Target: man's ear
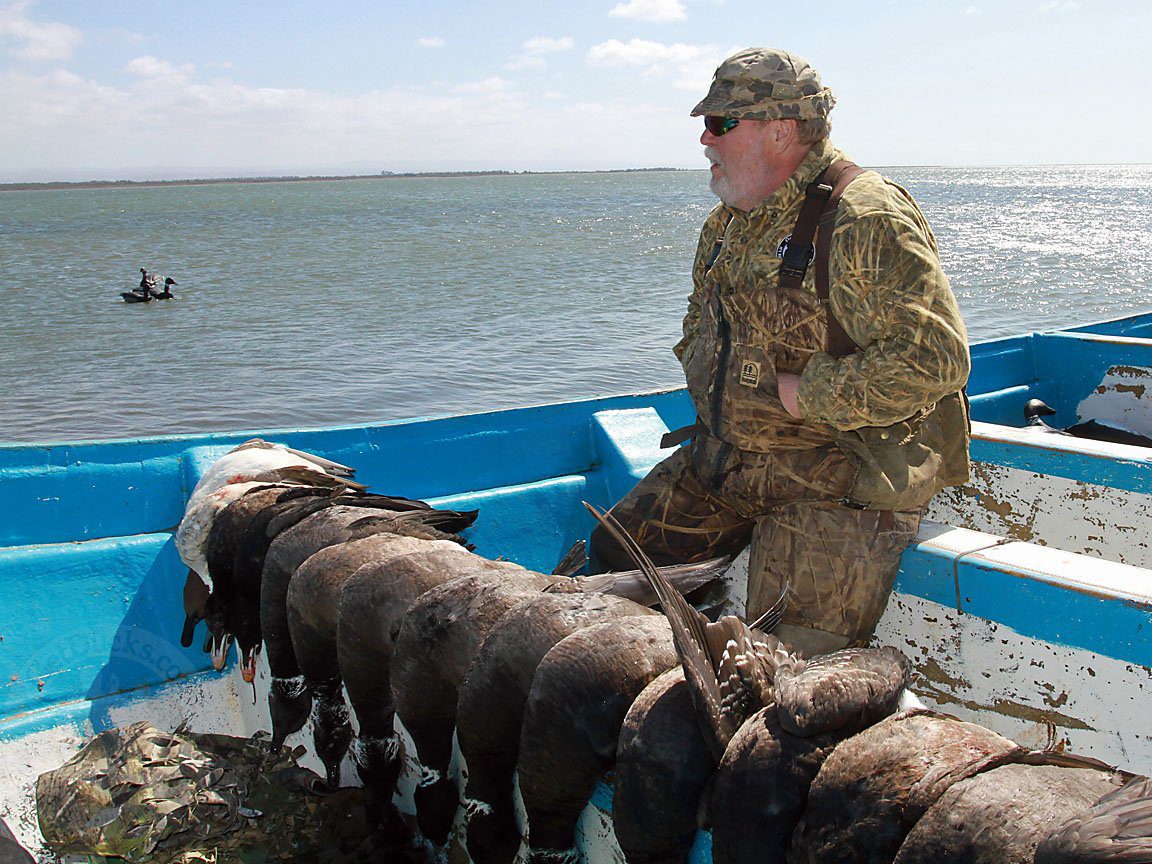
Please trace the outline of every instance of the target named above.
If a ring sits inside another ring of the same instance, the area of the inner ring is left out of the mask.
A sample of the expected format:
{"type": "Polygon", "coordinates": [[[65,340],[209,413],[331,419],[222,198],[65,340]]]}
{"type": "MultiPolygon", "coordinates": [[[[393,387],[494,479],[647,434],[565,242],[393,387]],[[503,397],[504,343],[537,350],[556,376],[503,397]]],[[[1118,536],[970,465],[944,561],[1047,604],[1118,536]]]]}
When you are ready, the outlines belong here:
{"type": "Polygon", "coordinates": [[[797,124],[795,120],[779,118],[772,121],[772,131],[771,140],[776,145],[779,150],[783,150],[795,142],[797,135],[797,124]]]}

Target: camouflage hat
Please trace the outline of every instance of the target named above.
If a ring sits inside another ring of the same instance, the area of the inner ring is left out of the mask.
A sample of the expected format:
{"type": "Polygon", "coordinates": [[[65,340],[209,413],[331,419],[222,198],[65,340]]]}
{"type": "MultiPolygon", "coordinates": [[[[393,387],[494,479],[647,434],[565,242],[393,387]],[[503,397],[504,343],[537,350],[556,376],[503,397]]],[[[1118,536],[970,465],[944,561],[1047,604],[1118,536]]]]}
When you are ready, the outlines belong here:
{"type": "Polygon", "coordinates": [[[745,119],[812,119],[827,116],[836,102],[831,90],[822,86],[818,73],[802,58],[777,49],[751,48],[739,52],[725,60],[716,70],[708,95],[691,111],[691,116],[712,115],[745,119]]]}

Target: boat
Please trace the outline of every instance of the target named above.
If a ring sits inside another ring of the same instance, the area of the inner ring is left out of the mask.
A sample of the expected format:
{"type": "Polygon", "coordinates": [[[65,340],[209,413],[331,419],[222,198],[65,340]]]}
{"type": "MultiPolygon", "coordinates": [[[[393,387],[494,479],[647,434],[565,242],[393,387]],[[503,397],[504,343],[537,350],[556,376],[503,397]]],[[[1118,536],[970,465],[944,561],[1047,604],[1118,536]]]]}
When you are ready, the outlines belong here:
{"type": "MultiPolygon", "coordinates": [[[[191,491],[208,467],[229,448],[256,436],[349,465],[371,490],[426,500],[434,506],[481,512],[468,537],[480,554],[548,573],[572,543],[588,535],[592,522],[581,501],[607,508],[668,453],[658,445],[662,434],[693,422],[693,407],[683,388],[472,414],[319,429],[254,430],[96,441],[0,445],[0,794],[0,809],[26,841],[35,830],[30,787],[39,773],[64,763],[91,734],[145,718],[156,724],[243,736],[268,727],[266,707],[235,674],[217,674],[199,647],[181,648],[182,592],[186,572],[172,539],[191,491]]],[[[1022,410],[1028,399],[1040,399],[1056,410],[1050,425],[1062,428],[1087,419],[1109,420],[1152,436],[1152,313],[974,343],[969,391],[973,421],[971,482],[935,497],[916,542],[904,555],[893,595],[875,640],[904,650],[917,670],[916,692],[926,703],[1035,747],[1055,739],[1068,749],[1137,773],[1152,774],[1152,739],[1147,722],[1152,675],[1152,449],[1054,434],[1025,426],[1022,410]]],[[[611,782],[594,793],[581,823],[582,850],[587,861],[619,861],[611,833],[611,782]]],[[[708,833],[700,832],[693,860],[708,861],[708,833]]]]}

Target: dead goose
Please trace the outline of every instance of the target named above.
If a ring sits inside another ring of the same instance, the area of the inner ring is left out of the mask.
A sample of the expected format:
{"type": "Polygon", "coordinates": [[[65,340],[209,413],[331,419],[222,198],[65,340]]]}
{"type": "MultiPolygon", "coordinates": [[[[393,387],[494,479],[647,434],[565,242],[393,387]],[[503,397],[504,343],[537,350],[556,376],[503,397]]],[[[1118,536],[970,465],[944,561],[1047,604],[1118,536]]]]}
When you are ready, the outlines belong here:
{"type": "Polygon", "coordinates": [[[560,594],[544,593],[523,600],[505,614],[482,644],[459,691],[457,738],[467,766],[466,796],[468,809],[467,848],[475,864],[510,864],[520,846],[520,837],[513,806],[513,778],[517,763],[524,709],[537,667],[554,644],[579,629],[611,618],[656,613],[631,601],[603,594],[560,594]]]}
{"type": "Polygon", "coordinates": [[[447,539],[453,536],[434,528],[437,523],[452,531],[461,530],[475,518],[475,513],[433,510],[391,514],[375,509],[337,504],[323,508],[280,533],[268,548],[261,580],[260,622],[272,680],[269,701],[272,724],[272,742],[279,747],[288,735],[302,728],[312,705],[291,643],[286,604],[290,580],[296,569],[309,557],[321,549],[374,533],[403,533],[428,539],[447,539]]]}
{"type": "Polygon", "coordinates": [[[551,648],[537,667],[524,709],[517,772],[527,820],[527,864],[576,861],[575,835],[578,819],[599,780],[614,766],[620,732],[626,713],[639,693],[657,676],[679,663],[667,621],[662,615],[617,618],[577,630],[551,648]]]}
{"type": "MultiPolygon", "coordinates": [[[[361,490],[366,488],[350,480],[353,470],[330,460],[256,438],[238,445],[213,462],[200,478],[189,496],[182,519],[175,533],[176,548],[181,559],[202,581],[204,587],[186,586],[186,593],[206,597],[213,586],[205,556],[205,549],[214,520],[223,509],[256,486],[250,484],[286,481],[361,490]]],[[[197,621],[195,608],[187,608],[183,644],[191,644],[191,631],[197,621]]]]}
{"type": "Polygon", "coordinates": [[[612,811],[616,838],[629,864],[669,864],[687,862],[698,828],[699,803],[716,764],[697,722],[692,697],[681,667],[677,666],[654,679],[639,695],[626,713],[618,743],[612,811]]]}
{"type": "Polygon", "coordinates": [[[708,807],[709,823],[712,829],[712,859],[715,864],[772,864],[785,861],[794,830],[804,812],[811,783],[832,749],[848,735],[833,731],[804,738],[784,731],[775,705],[770,705],[753,714],[734,735],[715,773],[708,807]]]}
{"type": "MultiPolygon", "coordinates": [[[[245,680],[251,682],[255,674],[255,657],[262,644],[262,633],[260,623],[260,589],[265,558],[269,545],[280,533],[321,509],[341,505],[365,508],[369,511],[382,510],[400,512],[432,510],[426,502],[337,488],[299,486],[289,484],[284,492],[269,506],[256,512],[234,544],[231,571],[234,587],[233,597],[210,601],[209,609],[219,604],[225,606],[222,630],[235,636],[239,649],[241,670],[245,680]]],[[[227,545],[222,540],[220,554],[227,554],[227,545]]],[[[210,563],[210,570],[219,565],[210,563]]]]}
{"type": "Polygon", "coordinates": [[[232,596],[218,601],[225,608],[221,614],[223,631],[233,635],[237,644],[242,677],[248,682],[254,681],[256,658],[263,641],[260,625],[260,589],[265,558],[269,546],[278,534],[315,512],[316,503],[330,498],[329,490],[314,491],[316,487],[289,487],[268,506],[258,510],[247,523],[234,546],[231,565],[232,583],[232,596]]]}
{"type": "MultiPolygon", "coordinates": [[[[589,508],[608,532],[632,555],[660,596],[669,621],[701,731],[715,762],[725,766],[727,779],[715,801],[721,834],[720,855],[746,847],[741,828],[757,821],[759,805],[773,815],[764,839],[771,848],[750,847],[754,855],[778,861],[789,845],[789,828],[800,816],[810,780],[833,743],[893,712],[908,682],[910,663],[895,649],[847,649],[806,662],[773,637],[749,625],[730,615],[710,623],[670,589],[645,555],[610,516],[589,508]],[[776,768],[761,779],[763,791],[772,792],[779,800],[754,796],[747,800],[740,794],[741,774],[756,760],[776,768]],[[810,736],[823,736],[823,740],[805,742],[810,736]]],[[[783,596],[767,617],[777,621],[785,608],[783,596]]],[[[687,824],[672,831],[686,836],[687,824]]],[[[678,808],[684,814],[690,801],[683,801],[678,808]]],[[[632,799],[624,798],[625,807],[634,806],[632,799]]]]}
{"type": "Polygon", "coordinates": [[[831,861],[876,863],[893,861],[906,837],[920,818],[952,784],[1010,759],[1013,754],[1023,752],[1016,744],[988,729],[941,714],[918,710],[894,715],[840,743],[826,759],[811,786],[805,812],[794,833],[788,860],[794,864],[831,861]]]}
{"type": "Polygon", "coordinates": [[[214,461],[199,479],[190,496],[190,502],[202,494],[207,494],[229,483],[252,481],[278,482],[283,481],[365,490],[364,486],[351,480],[355,473],[353,469],[322,457],[259,438],[254,438],[237,445],[214,461]]]}
{"type": "MultiPolygon", "coordinates": [[[[554,578],[522,569],[503,573],[487,572],[461,575],[420,595],[406,613],[394,647],[391,675],[392,696],[396,713],[411,736],[423,776],[414,793],[418,823],[422,834],[439,847],[445,844],[458,807],[459,791],[449,773],[459,688],[484,639],[503,616],[527,595],[555,582],[554,578]]],[[[351,642],[350,632],[343,641],[351,642]]]]}
{"type": "Polygon", "coordinates": [[[784,862],[794,830],[806,808],[809,789],[823,763],[838,743],[896,711],[911,675],[911,664],[904,655],[892,648],[875,649],[845,649],[805,661],[798,659],[778,666],[774,683],[774,702],[758,711],[741,726],[727,747],[715,774],[709,809],[715,864],[750,864],[754,862],[784,862]]]}
{"type": "MultiPolygon", "coordinates": [[[[541,590],[578,593],[609,593],[649,605],[657,600],[645,577],[637,571],[572,578],[548,576],[505,564],[509,569],[497,575],[474,574],[454,579],[423,594],[405,614],[392,659],[392,688],[397,714],[413,739],[424,777],[414,792],[421,833],[439,846],[445,843],[458,806],[459,792],[449,771],[459,689],[484,639],[511,607],[529,595],[541,590]]],[[[714,579],[727,568],[728,559],[715,559],[695,565],[662,568],[678,591],[688,592],[714,579]]]]}
{"type": "Polygon", "coordinates": [[[335,626],[331,632],[331,648],[358,719],[359,732],[355,756],[360,779],[384,801],[390,803],[402,765],[399,758],[400,746],[395,736],[391,681],[391,663],[395,642],[405,613],[422,594],[458,573],[481,569],[497,571],[513,565],[489,561],[455,544],[437,540],[402,556],[371,561],[357,570],[345,584],[337,603],[335,626]]]}
{"type": "Polygon", "coordinates": [[[34,864],[36,859],[22,846],[4,821],[0,818],[0,864],[34,864]]]}
{"type": "Polygon", "coordinates": [[[1123,864],[1149,864],[1152,860],[1152,779],[1136,776],[1121,788],[1104,796],[1086,810],[1057,825],[1039,845],[1035,855],[1035,864],[1123,864]]]}
{"type": "Polygon", "coordinates": [[[796,659],[777,638],[758,629],[770,618],[777,624],[783,610],[783,598],[759,620],[750,626],[735,616],[725,616],[712,623],[686,602],[662,576],[645,553],[610,514],[584,503],[599,523],[634,560],[658,596],[669,623],[704,737],[717,763],[739,726],[757,710],[773,701],[773,682],[778,665],[795,663],[796,659]]]}
{"type": "Polygon", "coordinates": [[[324,764],[328,783],[335,787],[340,786],[340,764],[353,737],[344,692],[337,650],[337,626],[341,593],[348,580],[365,565],[385,565],[393,559],[422,550],[427,544],[436,543],[463,551],[458,545],[445,541],[432,541],[384,532],[364,538],[330,545],[309,556],[292,574],[286,595],[286,619],[293,651],[312,702],[312,727],[315,752],[324,764]]]}
{"type": "Polygon", "coordinates": [[[202,615],[206,621],[214,666],[218,671],[223,668],[233,636],[230,618],[232,607],[239,602],[234,570],[235,552],[249,524],[263,511],[271,507],[285,495],[316,494],[323,492],[316,487],[294,487],[283,484],[256,485],[220,510],[213,521],[205,542],[204,554],[207,570],[211,577],[212,589],[204,601],[202,615]]]}
{"type": "MultiPolygon", "coordinates": [[[[1099,801],[1117,790],[1123,781],[1119,775],[1090,766],[1077,768],[1048,765],[1010,764],[961,780],[946,790],[918,821],[901,846],[895,864],[933,864],[940,861],[962,860],[971,864],[1025,864],[1045,860],[1037,854],[1037,847],[1048,838],[1047,855],[1062,846],[1064,855],[1080,846],[1082,857],[1056,858],[1062,861],[1133,861],[1130,848],[1121,855],[1114,845],[1111,855],[1095,859],[1083,855],[1083,817],[1069,823],[1076,825],[1063,840],[1059,838],[1070,813],[1082,814],[1099,801]]],[[[1152,860],[1152,841],[1145,821],[1144,861],[1152,860]]],[[[1152,813],[1152,803],[1145,799],[1143,809],[1146,821],[1152,813]]],[[[1115,824],[1101,835],[1112,835],[1115,824]]],[[[1110,836],[1102,848],[1112,845],[1110,836]]]]}

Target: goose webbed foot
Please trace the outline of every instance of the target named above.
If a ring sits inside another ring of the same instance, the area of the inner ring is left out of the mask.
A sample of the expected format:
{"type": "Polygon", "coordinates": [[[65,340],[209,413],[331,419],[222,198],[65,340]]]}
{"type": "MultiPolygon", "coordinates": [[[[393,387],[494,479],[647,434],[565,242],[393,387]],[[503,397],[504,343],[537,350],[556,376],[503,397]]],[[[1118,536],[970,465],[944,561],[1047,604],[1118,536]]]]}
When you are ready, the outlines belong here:
{"type": "Polygon", "coordinates": [[[418,826],[422,834],[434,844],[442,847],[447,843],[459,804],[459,790],[450,777],[438,773],[433,777],[426,778],[414,789],[414,801],[416,808],[418,826]]]}
{"type": "Polygon", "coordinates": [[[354,755],[358,776],[365,787],[390,801],[394,792],[402,769],[401,748],[399,739],[394,735],[380,737],[361,735],[357,740],[354,755]]]}
{"type": "Polygon", "coordinates": [[[312,698],[302,675],[292,678],[273,678],[268,698],[269,709],[272,725],[271,745],[275,748],[281,747],[287,737],[304,727],[310,713],[312,698]]]}
{"type": "Polygon", "coordinates": [[[466,805],[468,813],[466,841],[467,850],[474,864],[512,864],[519,850],[521,839],[514,812],[510,794],[507,801],[494,802],[478,800],[467,800],[466,805]]]}
{"type": "Polygon", "coordinates": [[[328,784],[339,788],[341,763],[348,751],[353,735],[349,711],[342,694],[340,678],[313,685],[313,740],[315,751],[325,768],[328,784]]]}

